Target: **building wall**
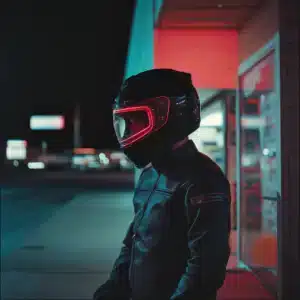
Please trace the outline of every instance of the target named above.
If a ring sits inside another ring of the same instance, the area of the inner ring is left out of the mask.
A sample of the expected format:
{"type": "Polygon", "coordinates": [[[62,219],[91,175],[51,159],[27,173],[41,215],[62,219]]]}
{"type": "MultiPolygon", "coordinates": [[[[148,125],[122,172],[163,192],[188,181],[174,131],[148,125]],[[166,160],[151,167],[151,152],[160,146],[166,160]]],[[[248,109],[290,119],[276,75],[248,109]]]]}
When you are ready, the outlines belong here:
{"type": "Polygon", "coordinates": [[[265,45],[274,35],[278,29],[278,5],[277,0],[267,0],[266,2],[253,16],[245,25],[243,29],[238,32],[238,50],[239,64],[245,60],[265,45]]]}
{"type": "Polygon", "coordinates": [[[188,72],[192,74],[194,83],[197,88],[208,89],[213,89],[236,88],[236,80],[238,61],[237,32],[233,30],[189,30],[185,29],[179,30],[155,29],[154,38],[154,66],[158,68],[173,68],[179,70],[188,72]]]}
{"type": "Polygon", "coordinates": [[[154,18],[153,5],[152,1],[136,0],[136,5],[132,23],[131,34],[129,45],[128,54],[125,73],[125,79],[140,72],[153,68],[154,62],[154,55],[153,51],[154,47],[154,31],[153,26],[154,18]]]}
{"type": "Polygon", "coordinates": [[[155,17],[154,21],[156,22],[158,19],[161,9],[161,8],[163,4],[164,0],[153,0],[154,8],[154,19],[155,17]]]}

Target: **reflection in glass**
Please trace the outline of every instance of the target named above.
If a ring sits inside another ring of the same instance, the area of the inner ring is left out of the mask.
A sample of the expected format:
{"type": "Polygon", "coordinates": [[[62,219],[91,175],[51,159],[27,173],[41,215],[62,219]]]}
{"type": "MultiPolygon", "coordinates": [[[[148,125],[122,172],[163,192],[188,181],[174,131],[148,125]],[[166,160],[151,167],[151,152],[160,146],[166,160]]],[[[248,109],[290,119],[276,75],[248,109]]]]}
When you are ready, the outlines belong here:
{"type": "Polygon", "coordinates": [[[224,118],[224,104],[222,100],[217,100],[211,105],[203,111],[203,115],[199,129],[198,129],[189,136],[190,139],[193,140],[198,150],[208,156],[218,164],[225,174],[225,141],[224,118]]]}
{"type": "Polygon", "coordinates": [[[269,270],[276,274],[277,272],[277,199],[278,179],[280,178],[276,164],[277,142],[278,137],[276,135],[277,130],[276,123],[281,120],[276,120],[279,99],[275,93],[274,80],[274,51],[245,73],[240,78],[240,129],[241,161],[240,172],[241,176],[240,197],[240,256],[242,261],[247,265],[253,268],[261,268],[269,270]]]}

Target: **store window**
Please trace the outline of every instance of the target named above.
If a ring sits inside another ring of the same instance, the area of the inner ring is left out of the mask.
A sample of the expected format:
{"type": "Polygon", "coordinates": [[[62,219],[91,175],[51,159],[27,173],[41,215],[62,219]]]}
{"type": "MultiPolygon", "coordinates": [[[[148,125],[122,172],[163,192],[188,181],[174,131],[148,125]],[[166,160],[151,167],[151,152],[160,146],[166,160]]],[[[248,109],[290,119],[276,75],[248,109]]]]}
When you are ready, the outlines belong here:
{"type": "Polygon", "coordinates": [[[198,150],[208,156],[220,166],[224,173],[226,173],[225,136],[224,120],[225,108],[224,101],[217,99],[207,107],[201,112],[201,123],[199,129],[192,133],[189,137],[192,141],[193,140],[198,150]]]}
{"type": "Polygon", "coordinates": [[[277,214],[278,194],[280,194],[280,182],[281,178],[280,169],[279,145],[280,133],[280,112],[279,97],[276,84],[276,52],[272,49],[250,68],[240,75],[239,80],[240,91],[239,100],[239,124],[240,128],[239,139],[240,156],[239,161],[239,194],[240,198],[239,215],[239,257],[242,262],[253,269],[267,271],[277,275],[277,214]]]}
{"type": "MultiPolygon", "coordinates": [[[[233,230],[235,230],[237,225],[236,218],[236,114],[235,110],[236,104],[236,90],[225,89],[212,93],[212,97],[208,99],[202,107],[200,128],[190,135],[190,139],[192,139],[200,152],[204,153],[217,163],[226,175],[230,183],[231,191],[231,225],[233,230]]],[[[236,252],[236,245],[232,249],[235,254],[236,252]]]]}

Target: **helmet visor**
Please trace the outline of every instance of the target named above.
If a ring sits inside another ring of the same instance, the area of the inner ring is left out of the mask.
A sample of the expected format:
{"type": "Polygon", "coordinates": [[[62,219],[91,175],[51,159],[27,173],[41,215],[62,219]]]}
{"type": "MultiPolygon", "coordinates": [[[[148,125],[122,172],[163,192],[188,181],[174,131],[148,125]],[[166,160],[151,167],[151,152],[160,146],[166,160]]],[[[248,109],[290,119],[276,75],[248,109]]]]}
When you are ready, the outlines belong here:
{"type": "Polygon", "coordinates": [[[139,106],[135,106],[122,108],[118,108],[113,110],[113,115],[114,127],[116,135],[121,147],[125,148],[142,139],[149,134],[153,132],[157,131],[165,125],[168,119],[170,105],[170,101],[168,97],[164,97],[160,97],[152,98],[141,101],[139,106]]]}
{"type": "Polygon", "coordinates": [[[121,145],[125,146],[132,143],[146,135],[152,131],[154,125],[152,113],[150,108],[146,106],[142,106],[138,107],[133,107],[114,110],[113,118],[114,124],[114,129],[118,140],[121,145]]]}

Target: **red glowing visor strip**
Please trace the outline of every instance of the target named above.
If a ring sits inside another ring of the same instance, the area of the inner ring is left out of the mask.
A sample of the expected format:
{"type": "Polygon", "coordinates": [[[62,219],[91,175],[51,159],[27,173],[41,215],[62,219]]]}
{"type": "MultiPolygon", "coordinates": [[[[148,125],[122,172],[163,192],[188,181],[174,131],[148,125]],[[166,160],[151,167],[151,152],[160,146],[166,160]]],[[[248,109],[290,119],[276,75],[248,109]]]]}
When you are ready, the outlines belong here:
{"type": "Polygon", "coordinates": [[[134,106],[136,107],[132,107],[117,109],[113,110],[113,114],[116,115],[123,114],[129,112],[133,112],[142,111],[146,113],[148,118],[149,124],[145,128],[129,137],[122,140],[119,140],[119,142],[122,147],[126,147],[132,144],[141,139],[152,131],[154,127],[154,117],[151,109],[147,106],[134,106]]]}

